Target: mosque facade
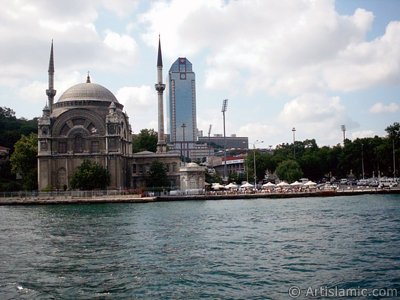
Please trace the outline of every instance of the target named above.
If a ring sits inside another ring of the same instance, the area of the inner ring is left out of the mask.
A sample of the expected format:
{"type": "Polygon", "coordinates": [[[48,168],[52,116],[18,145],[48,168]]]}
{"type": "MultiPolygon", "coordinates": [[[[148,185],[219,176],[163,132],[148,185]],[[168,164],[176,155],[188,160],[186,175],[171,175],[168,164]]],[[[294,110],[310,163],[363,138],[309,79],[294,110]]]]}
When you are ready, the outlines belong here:
{"type": "Polygon", "coordinates": [[[92,82],[89,73],[85,82],[77,84],[66,90],[60,97],[57,102],[54,102],[56,91],[54,87],[54,67],[53,44],[51,46],[48,74],[49,84],[46,92],[48,99],[42,115],[38,120],[38,190],[51,189],[70,189],[69,182],[76,170],[85,159],[98,163],[109,171],[111,181],[108,189],[114,189],[143,188],[146,183],[146,175],[154,159],[163,162],[167,169],[167,175],[173,188],[180,185],[179,169],[181,164],[180,155],[168,152],[164,137],[163,94],[165,86],[162,82],[162,70],[161,47],[159,42],[157,69],[157,81],[155,88],[158,94],[158,119],[159,123],[157,153],[150,152],[132,153],[132,132],[128,116],[123,110],[123,106],[111,92],[103,86],[92,82]]]}

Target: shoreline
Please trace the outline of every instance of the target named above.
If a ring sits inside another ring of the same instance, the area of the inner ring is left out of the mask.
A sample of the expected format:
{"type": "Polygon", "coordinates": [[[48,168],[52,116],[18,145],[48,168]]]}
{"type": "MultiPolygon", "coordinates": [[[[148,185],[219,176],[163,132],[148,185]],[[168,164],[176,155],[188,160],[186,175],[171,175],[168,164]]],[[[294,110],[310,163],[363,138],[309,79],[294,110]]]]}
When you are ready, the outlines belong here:
{"type": "Polygon", "coordinates": [[[115,203],[150,203],[157,202],[180,201],[191,201],[195,200],[199,201],[214,200],[232,200],[247,199],[268,198],[272,199],[293,198],[320,197],[354,196],[356,195],[373,194],[400,194],[400,188],[396,188],[392,189],[387,189],[377,190],[373,189],[357,190],[320,191],[310,192],[288,193],[272,193],[228,194],[214,194],[190,195],[168,196],[140,197],[140,195],[124,195],[88,197],[68,197],[64,196],[52,197],[7,198],[0,198],[0,206],[5,205],[37,205],[60,204],[64,204],[115,203]]]}

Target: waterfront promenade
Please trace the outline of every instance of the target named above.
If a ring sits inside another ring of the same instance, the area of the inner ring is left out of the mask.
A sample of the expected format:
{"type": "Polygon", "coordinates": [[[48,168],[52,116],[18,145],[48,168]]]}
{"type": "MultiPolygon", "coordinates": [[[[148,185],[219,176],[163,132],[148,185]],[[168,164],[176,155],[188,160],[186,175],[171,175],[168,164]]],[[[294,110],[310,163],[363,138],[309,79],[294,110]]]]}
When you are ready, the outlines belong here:
{"type": "Polygon", "coordinates": [[[165,201],[178,201],[201,200],[226,200],[268,198],[274,199],[285,198],[324,197],[347,196],[369,194],[400,194],[400,187],[395,188],[387,189],[366,188],[360,189],[356,188],[352,189],[320,190],[316,189],[307,191],[268,192],[264,191],[231,192],[227,191],[213,192],[207,192],[206,194],[190,195],[177,195],[171,196],[167,195],[159,196],[143,196],[139,194],[124,194],[112,193],[102,194],[94,192],[83,192],[51,194],[41,193],[37,195],[30,195],[26,194],[16,195],[12,197],[0,197],[0,205],[19,205],[52,204],[67,204],[90,203],[147,203],[165,201]]]}

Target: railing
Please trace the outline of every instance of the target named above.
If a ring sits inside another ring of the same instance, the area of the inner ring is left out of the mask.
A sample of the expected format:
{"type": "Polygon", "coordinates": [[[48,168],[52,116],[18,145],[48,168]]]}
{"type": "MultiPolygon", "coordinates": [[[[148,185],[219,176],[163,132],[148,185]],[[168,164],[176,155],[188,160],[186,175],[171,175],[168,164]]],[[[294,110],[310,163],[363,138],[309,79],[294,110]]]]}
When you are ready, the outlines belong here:
{"type": "Polygon", "coordinates": [[[137,190],[93,190],[87,191],[71,190],[69,191],[52,191],[48,192],[30,191],[6,192],[0,192],[0,198],[37,198],[60,197],[79,197],[84,198],[88,197],[111,196],[132,195],[141,193],[137,190]]]}
{"type": "Polygon", "coordinates": [[[0,200],[3,198],[85,198],[102,197],[125,196],[132,196],[136,195],[137,197],[148,196],[155,196],[169,194],[171,188],[166,189],[160,188],[148,188],[144,189],[103,190],[88,190],[84,191],[78,190],[71,190],[63,191],[61,190],[45,192],[35,191],[27,191],[5,192],[0,192],[0,200]]]}

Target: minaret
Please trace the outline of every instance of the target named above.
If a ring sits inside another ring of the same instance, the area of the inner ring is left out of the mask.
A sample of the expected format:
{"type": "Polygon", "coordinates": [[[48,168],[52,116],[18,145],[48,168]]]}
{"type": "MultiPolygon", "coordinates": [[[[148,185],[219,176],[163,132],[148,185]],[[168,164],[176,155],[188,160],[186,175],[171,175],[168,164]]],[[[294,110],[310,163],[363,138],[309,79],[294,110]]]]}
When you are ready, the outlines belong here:
{"type": "Polygon", "coordinates": [[[56,95],[56,91],[54,88],[54,67],[53,48],[53,42],[52,40],[51,47],[50,57],[49,64],[48,75],[49,85],[47,91],[46,89],[46,93],[48,97],[48,103],[50,111],[50,114],[53,110],[54,96],[56,95]]]}
{"type": "Polygon", "coordinates": [[[164,131],[164,125],[163,102],[163,92],[165,88],[165,84],[162,83],[162,68],[163,70],[160,38],[159,36],[158,54],[157,63],[157,83],[155,84],[155,88],[158,94],[158,134],[157,153],[165,153],[167,149],[166,150],[166,145],[164,131]]]}

